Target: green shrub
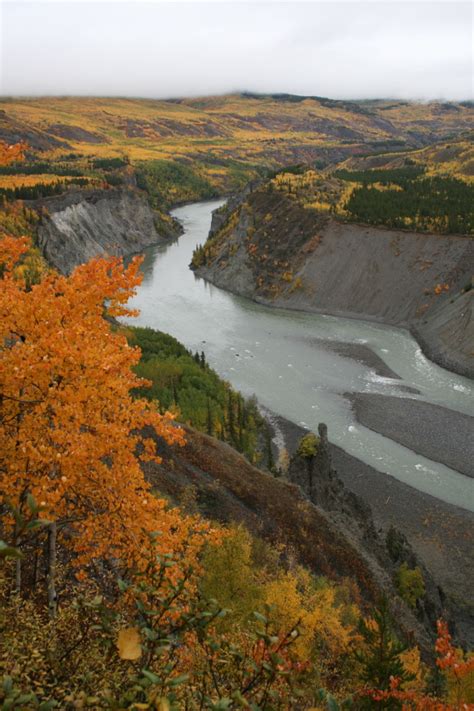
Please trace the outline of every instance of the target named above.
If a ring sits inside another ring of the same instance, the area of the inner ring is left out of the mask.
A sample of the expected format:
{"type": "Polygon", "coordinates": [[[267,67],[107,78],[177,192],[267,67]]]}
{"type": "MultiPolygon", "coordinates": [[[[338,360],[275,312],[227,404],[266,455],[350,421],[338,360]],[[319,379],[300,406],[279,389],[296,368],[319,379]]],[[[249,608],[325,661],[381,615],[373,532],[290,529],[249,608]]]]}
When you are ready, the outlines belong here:
{"type": "Polygon", "coordinates": [[[407,563],[403,563],[398,569],[396,577],[396,584],[401,597],[412,607],[416,607],[417,601],[425,595],[425,587],[422,573],[418,567],[411,569],[408,567],[407,563]]]}
{"type": "Polygon", "coordinates": [[[309,433],[303,436],[298,445],[297,454],[301,457],[305,459],[310,459],[317,455],[320,441],[318,437],[313,433],[309,433]]]}

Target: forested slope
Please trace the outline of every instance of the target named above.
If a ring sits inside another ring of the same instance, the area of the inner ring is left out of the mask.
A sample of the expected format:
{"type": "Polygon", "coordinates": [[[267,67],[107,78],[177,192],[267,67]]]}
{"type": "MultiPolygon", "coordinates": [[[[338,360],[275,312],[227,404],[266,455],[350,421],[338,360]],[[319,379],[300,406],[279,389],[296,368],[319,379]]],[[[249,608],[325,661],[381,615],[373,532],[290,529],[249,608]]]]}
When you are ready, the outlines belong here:
{"type": "MultiPolygon", "coordinates": [[[[0,117],[0,138],[10,143],[25,141],[29,147],[28,156],[40,162],[51,161],[59,170],[48,169],[49,176],[79,178],[106,167],[108,161],[124,160],[139,168],[144,182],[159,182],[164,199],[173,202],[215,190],[221,193],[236,189],[266,168],[298,163],[315,164],[320,167],[354,156],[381,151],[416,149],[472,128],[473,109],[469,104],[372,101],[355,102],[286,95],[235,94],[226,96],[168,100],[76,98],[3,99],[0,117]]],[[[11,187],[11,183],[0,179],[0,189],[11,187]]],[[[118,168],[111,163],[108,169],[118,168]]]]}

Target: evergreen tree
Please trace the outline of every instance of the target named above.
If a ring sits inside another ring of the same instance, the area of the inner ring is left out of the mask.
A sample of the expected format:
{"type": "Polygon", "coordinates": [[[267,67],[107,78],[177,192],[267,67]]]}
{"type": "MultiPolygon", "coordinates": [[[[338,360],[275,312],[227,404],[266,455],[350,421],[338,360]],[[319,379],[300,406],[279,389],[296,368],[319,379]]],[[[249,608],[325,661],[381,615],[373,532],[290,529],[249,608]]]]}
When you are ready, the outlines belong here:
{"type": "Polygon", "coordinates": [[[237,410],[238,432],[238,443],[239,451],[243,451],[244,447],[243,436],[243,408],[242,397],[238,394],[237,401],[237,410]]]}
{"type": "Polygon", "coordinates": [[[213,434],[213,422],[211,406],[210,400],[208,397],[207,402],[207,412],[206,433],[210,436],[214,435],[213,434]]]}
{"type": "MultiPolygon", "coordinates": [[[[402,683],[412,680],[413,676],[406,672],[400,656],[408,647],[398,640],[393,630],[393,621],[390,613],[387,599],[383,596],[374,611],[372,620],[367,622],[362,618],[359,624],[359,630],[365,644],[362,649],[356,651],[355,656],[362,667],[361,678],[370,688],[385,691],[389,689],[391,677],[397,678],[402,683]]],[[[395,699],[379,701],[369,698],[361,698],[359,709],[401,709],[401,702],[395,699]]]]}
{"type": "Polygon", "coordinates": [[[229,390],[228,397],[228,433],[229,439],[231,443],[235,444],[235,430],[233,396],[232,391],[229,390]]]}

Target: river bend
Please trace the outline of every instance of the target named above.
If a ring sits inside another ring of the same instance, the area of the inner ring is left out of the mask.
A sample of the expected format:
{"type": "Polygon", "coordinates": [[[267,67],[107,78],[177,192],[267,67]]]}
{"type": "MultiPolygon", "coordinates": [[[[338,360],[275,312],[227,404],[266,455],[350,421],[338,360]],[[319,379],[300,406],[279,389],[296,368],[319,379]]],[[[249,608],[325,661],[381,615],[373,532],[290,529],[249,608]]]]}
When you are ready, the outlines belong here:
{"type": "Polygon", "coordinates": [[[330,439],[349,453],[375,468],[440,499],[474,511],[474,480],[440,463],[428,459],[356,422],[346,393],[382,394],[398,398],[415,398],[474,416],[474,382],[438,367],[425,358],[416,342],[406,331],[360,320],[274,309],[228,293],[195,276],[188,267],[195,246],[206,241],[212,213],[223,201],[189,204],[174,210],[173,214],[183,225],[184,233],[178,241],[166,246],[151,247],[146,252],[143,266],[144,280],[130,306],[140,309],[140,316],[132,322],[169,333],[193,351],[204,351],[211,366],[246,395],[255,394],[264,406],[286,418],[312,430],[323,420],[328,426],[330,439]],[[363,345],[377,355],[398,378],[383,376],[370,364],[336,352],[333,345],[342,343],[363,345]]]}

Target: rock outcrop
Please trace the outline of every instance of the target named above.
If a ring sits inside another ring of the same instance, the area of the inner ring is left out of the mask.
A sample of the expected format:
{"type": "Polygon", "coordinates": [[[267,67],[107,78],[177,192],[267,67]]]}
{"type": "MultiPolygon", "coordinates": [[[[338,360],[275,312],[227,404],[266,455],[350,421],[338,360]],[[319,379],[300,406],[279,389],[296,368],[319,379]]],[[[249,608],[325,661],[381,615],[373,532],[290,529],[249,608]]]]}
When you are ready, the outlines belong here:
{"type": "MultiPolygon", "coordinates": [[[[289,481],[298,485],[312,503],[325,511],[340,534],[348,540],[361,558],[366,560],[382,591],[389,599],[402,629],[414,631],[419,640],[423,639],[426,632],[431,636],[436,628],[436,620],[447,613],[454,619],[458,617],[458,610],[449,605],[444,593],[402,532],[393,526],[386,530],[376,528],[371,507],[359,496],[346,488],[333,464],[332,447],[328,439],[328,430],[324,422],[318,425],[318,441],[316,454],[308,460],[296,451],[291,458],[288,474],[289,481]],[[424,593],[417,601],[416,606],[409,613],[398,598],[396,585],[397,573],[402,564],[407,564],[411,570],[418,568],[423,577],[424,593]],[[413,614],[417,621],[417,626],[413,627],[413,614]]],[[[298,430],[298,426],[290,425],[298,430]]]]}
{"type": "Polygon", "coordinates": [[[42,215],[38,230],[38,245],[48,262],[64,274],[68,274],[78,265],[96,256],[111,255],[125,256],[136,253],[149,246],[174,237],[178,234],[172,226],[165,232],[161,228],[159,234],[156,228],[154,214],[145,197],[133,190],[94,190],[70,192],[60,196],[37,201],[32,206],[42,215]]]}

